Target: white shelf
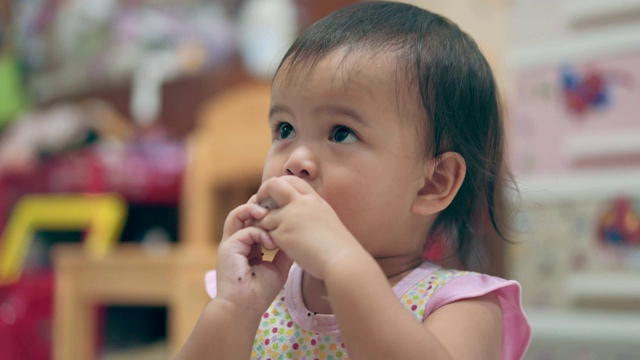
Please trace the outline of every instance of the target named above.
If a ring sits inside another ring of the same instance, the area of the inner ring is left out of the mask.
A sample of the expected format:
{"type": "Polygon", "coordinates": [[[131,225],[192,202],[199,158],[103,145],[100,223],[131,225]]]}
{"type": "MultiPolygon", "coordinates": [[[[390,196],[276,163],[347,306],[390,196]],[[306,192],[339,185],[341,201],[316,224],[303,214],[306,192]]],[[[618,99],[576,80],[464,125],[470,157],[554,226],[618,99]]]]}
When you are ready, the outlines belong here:
{"type": "Polygon", "coordinates": [[[640,24],[624,24],[615,27],[602,29],[598,31],[585,34],[567,34],[563,36],[547,39],[541,42],[514,46],[507,56],[507,64],[514,69],[522,69],[541,66],[556,65],[570,61],[583,60],[617,53],[621,53],[640,48],[640,24]]]}
{"type": "Polygon", "coordinates": [[[571,298],[578,300],[600,300],[605,301],[609,300],[622,301],[636,301],[640,310],[640,273],[605,273],[600,272],[596,273],[586,273],[588,274],[576,273],[572,274],[568,277],[567,286],[567,291],[571,298]]]}
{"type": "Polygon", "coordinates": [[[619,16],[632,13],[633,14],[640,12],[640,0],[575,0],[566,0],[561,3],[560,9],[570,23],[574,23],[605,18],[619,16]]]}
{"type": "Polygon", "coordinates": [[[640,194],[640,168],[605,168],[597,170],[583,171],[577,171],[570,173],[562,173],[550,175],[543,175],[532,177],[516,177],[520,198],[525,201],[531,201],[541,203],[589,199],[596,200],[605,200],[623,194],[640,194]]]}
{"type": "Polygon", "coordinates": [[[532,326],[534,341],[541,341],[550,340],[556,342],[579,342],[592,345],[597,344],[621,343],[634,344],[640,343],[640,313],[636,312],[566,309],[549,309],[529,308],[524,310],[532,326]]]}
{"type": "Polygon", "coordinates": [[[628,129],[624,132],[620,131],[615,133],[609,134],[577,135],[572,136],[567,139],[563,147],[563,151],[572,162],[587,161],[594,159],[629,157],[635,157],[640,159],[640,132],[628,129]]]}

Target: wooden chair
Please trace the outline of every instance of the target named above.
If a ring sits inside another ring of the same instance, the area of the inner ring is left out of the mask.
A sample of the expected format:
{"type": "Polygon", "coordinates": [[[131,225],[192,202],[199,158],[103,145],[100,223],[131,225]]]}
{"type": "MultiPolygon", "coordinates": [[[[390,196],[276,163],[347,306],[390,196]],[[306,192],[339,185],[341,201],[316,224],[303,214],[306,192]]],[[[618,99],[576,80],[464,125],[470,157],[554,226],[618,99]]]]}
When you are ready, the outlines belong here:
{"type": "Polygon", "coordinates": [[[233,88],[218,96],[204,107],[200,117],[200,122],[188,145],[190,157],[182,195],[183,199],[181,210],[180,242],[189,250],[200,251],[203,247],[216,249],[222,233],[222,228],[227,214],[232,208],[245,202],[258,188],[261,180],[263,164],[271,142],[268,121],[268,115],[270,103],[270,85],[266,83],[248,83],[233,88]]]}
{"type": "Polygon", "coordinates": [[[270,142],[270,134],[267,120],[270,101],[270,85],[263,83],[250,83],[235,86],[216,95],[200,112],[197,127],[188,140],[189,159],[184,179],[180,213],[180,234],[177,246],[164,253],[152,254],[135,244],[122,244],[101,259],[89,256],[76,246],[60,246],[53,251],[56,276],[56,302],[54,348],[54,359],[93,359],[96,354],[97,321],[94,310],[96,304],[165,305],[168,309],[168,351],[172,356],[180,349],[190,334],[203,308],[209,300],[204,287],[204,273],[215,268],[217,245],[221,237],[222,225],[227,214],[232,208],[246,201],[260,184],[263,164],[270,142]]]}

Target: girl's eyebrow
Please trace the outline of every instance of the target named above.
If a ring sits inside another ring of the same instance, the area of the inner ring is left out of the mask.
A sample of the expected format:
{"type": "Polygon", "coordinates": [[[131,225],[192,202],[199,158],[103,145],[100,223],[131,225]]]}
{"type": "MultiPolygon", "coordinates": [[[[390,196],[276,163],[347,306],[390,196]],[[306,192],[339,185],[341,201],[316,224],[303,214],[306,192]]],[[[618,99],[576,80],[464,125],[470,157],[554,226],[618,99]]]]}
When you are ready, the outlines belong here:
{"type": "Polygon", "coordinates": [[[285,106],[277,104],[271,106],[269,113],[269,118],[270,120],[272,116],[278,113],[286,113],[290,115],[292,115],[292,111],[288,108],[285,106]]]}
{"type": "Polygon", "coordinates": [[[353,119],[359,123],[366,125],[366,123],[360,114],[354,110],[350,108],[345,106],[335,105],[325,105],[315,108],[313,111],[314,114],[326,113],[332,115],[337,115],[349,117],[353,119]]]}
{"type": "MultiPolygon", "coordinates": [[[[353,119],[357,122],[365,125],[367,124],[359,113],[349,107],[337,105],[324,105],[316,107],[313,111],[313,114],[320,114],[325,113],[325,114],[345,116],[353,119]]],[[[285,106],[279,104],[275,104],[270,108],[269,115],[270,120],[275,114],[282,113],[293,115],[292,110],[285,106]]]]}

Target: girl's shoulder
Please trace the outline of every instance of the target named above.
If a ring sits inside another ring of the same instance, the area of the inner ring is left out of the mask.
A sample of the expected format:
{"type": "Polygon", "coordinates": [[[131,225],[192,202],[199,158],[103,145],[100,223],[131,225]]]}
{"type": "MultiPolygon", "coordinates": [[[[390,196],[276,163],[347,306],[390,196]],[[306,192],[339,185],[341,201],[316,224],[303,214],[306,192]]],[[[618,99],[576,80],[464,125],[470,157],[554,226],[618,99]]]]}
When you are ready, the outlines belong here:
{"type": "Polygon", "coordinates": [[[508,349],[502,349],[510,353],[522,353],[528,346],[531,336],[531,327],[522,306],[520,284],[516,281],[475,272],[434,267],[428,270],[419,268],[413,275],[413,281],[405,287],[404,292],[399,297],[402,304],[418,319],[423,321],[431,314],[443,306],[461,300],[477,298],[492,293],[496,295],[502,310],[503,322],[503,327],[508,349]]]}
{"type": "Polygon", "coordinates": [[[405,283],[400,285],[398,295],[401,301],[412,309],[416,309],[422,320],[439,308],[449,303],[465,299],[475,298],[495,292],[501,303],[508,303],[521,309],[521,288],[519,282],[476,272],[452,269],[444,269],[433,265],[420,267],[407,277],[405,283]]]}
{"type": "Polygon", "coordinates": [[[413,313],[416,318],[423,321],[433,310],[433,303],[440,303],[439,296],[433,299],[436,294],[441,295],[440,289],[445,285],[449,285],[445,292],[450,294],[445,294],[447,298],[453,293],[457,293],[458,285],[451,281],[457,278],[468,276],[474,277],[482,274],[473,272],[450,269],[444,269],[432,264],[426,263],[416,269],[398,284],[395,288],[396,293],[403,305],[413,313]]]}

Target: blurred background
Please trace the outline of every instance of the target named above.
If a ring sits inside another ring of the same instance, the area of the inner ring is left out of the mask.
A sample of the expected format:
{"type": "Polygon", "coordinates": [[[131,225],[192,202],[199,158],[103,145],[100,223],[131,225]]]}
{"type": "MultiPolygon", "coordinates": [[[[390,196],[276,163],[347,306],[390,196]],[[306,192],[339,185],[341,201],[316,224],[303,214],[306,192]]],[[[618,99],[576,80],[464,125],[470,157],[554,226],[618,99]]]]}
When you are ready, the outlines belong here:
{"type": "MultiPolygon", "coordinates": [[[[226,211],[245,200],[259,185],[262,161],[269,143],[266,117],[269,101],[269,80],[282,55],[300,30],[335,10],[358,0],[0,0],[0,359],[168,359],[183,344],[207,299],[202,280],[206,270],[215,267],[216,243],[226,211]]],[[[475,38],[492,65],[501,88],[507,124],[509,162],[519,187],[507,201],[517,210],[512,221],[514,245],[495,243],[487,247],[490,273],[519,280],[523,287],[523,303],[533,325],[534,336],[527,359],[640,359],[640,0],[415,0],[407,2],[448,16],[475,38]]]]}

